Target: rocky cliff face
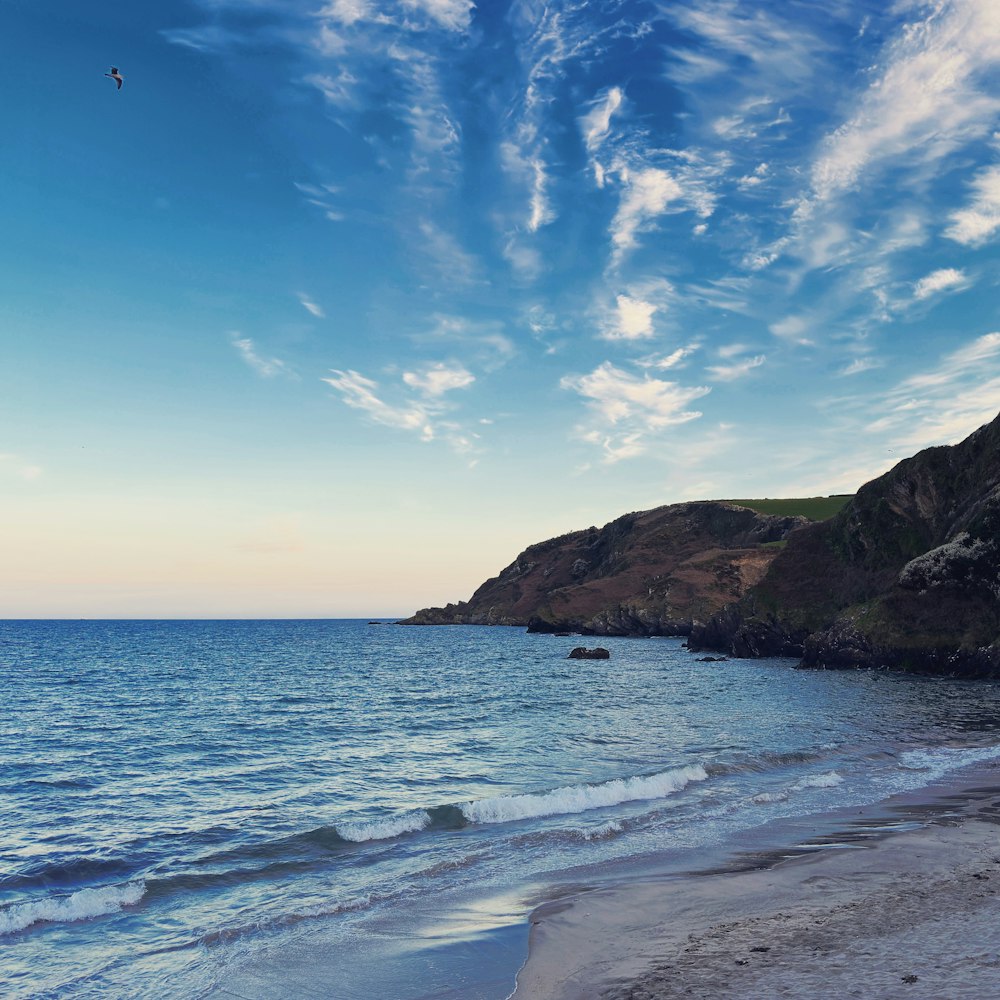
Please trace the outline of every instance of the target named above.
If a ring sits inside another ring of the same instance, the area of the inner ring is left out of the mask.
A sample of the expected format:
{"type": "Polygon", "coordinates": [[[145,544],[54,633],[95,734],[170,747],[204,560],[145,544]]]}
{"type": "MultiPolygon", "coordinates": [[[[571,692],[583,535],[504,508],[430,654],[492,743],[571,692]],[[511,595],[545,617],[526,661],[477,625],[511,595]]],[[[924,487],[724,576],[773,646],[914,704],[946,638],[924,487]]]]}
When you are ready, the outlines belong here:
{"type": "Polygon", "coordinates": [[[1000,677],[1000,416],[958,445],[926,449],[863,487],[834,518],[796,531],[759,583],[740,600],[694,630],[690,642],[694,648],[722,650],[736,656],[798,655],[807,667],[885,667],[932,673],[1000,677]]]}
{"type": "Polygon", "coordinates": [[[695,622],[702,622],[761,579],[791,530],[808,523],[805,518],[766,515],[726,502],[710,501],[672,505],[625,515],[599,529],[592,527],[530,546],[497,576],[483,584],[467,602],[421,610],[403,624],[487,624],[526,625],[533,631],[568,631],[599,635],[687,635],[695,622]]]}

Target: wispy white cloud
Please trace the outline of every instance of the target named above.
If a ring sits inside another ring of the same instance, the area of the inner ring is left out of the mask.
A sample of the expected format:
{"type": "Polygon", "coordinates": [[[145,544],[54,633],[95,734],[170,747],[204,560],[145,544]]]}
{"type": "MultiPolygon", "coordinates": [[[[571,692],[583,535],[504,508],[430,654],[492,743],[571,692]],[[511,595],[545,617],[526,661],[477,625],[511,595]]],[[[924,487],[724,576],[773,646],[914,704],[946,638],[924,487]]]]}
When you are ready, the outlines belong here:
{"type": "Polygon", "coordinates": [[[769,329],[775,336],[793,343],[807,345],[813,342],[806,334],[814,326],[808,317],[801,315],[792,315],[770,324],[769,329]]]}
{"type": "Polygon", "coordinates": [[[742,177],[737,181],[738,186],[745,191],[765,183],[769,178],[770,168],[768,162],[762,162],[749,174],[742,177]]]}
{"type": "Polygon", "coordinates": [[[376,6],[366,0],[330,0],[319,12],[319,17],[328,18],[345,26],[350,26],[362,21],[372,19],[376,12],[376,6]]]}
{"type": "Polygon", "coordinates": [[[506,365],[517,353],[517,346],[505,332],[502,322],[491,320],[476,320],[450,314],[439,313],[431,317],[431,325],[426,332],[414,336],[414,342],[433,345],[435,350],[440,350],[442,345],[450,345],[450,351],[460,350],[463,358],[485,371],[493,371],[506,365]]]}
{"type": "Polygon", "coordinates": [[[727,312],[746,314],[750,312],[750,300],[751,280],[744,276],[734,277],[728,276],[723,278],[711,279],[702,283],[692,282],[684,288],[684,298],[691,303],[727,312]]]}
{"type": "Polygon", "coordinates": [[[224,52],[234,48],[246,46],[250,40],[245,32],[230,29],[220,24],[208,24],[196,27],[177,29],[165,29],[161,33],[170,43],[204,53],[224,52]]]}
{"type": "Polygon", "coordinates": [[[437,61],[428,59],[424,50],[397,43],[389,47],[389,54],[398,67],[397,74],[402,85],[399,108],[400,114],[409,126],[413,142],[411,166],[411,175],[445,170],[450,173],[460,171],[461,133],[457,118],[451,108],[437,61]]]}
{"type": "Polygon", "coordinates": [[[471,0],[405,0],[401,3],[394,0],[331,0],[319,12],[318,16],[347,28],[355,27],[365,23],[391,26],[407,31],[418,32],[432,27],[459,33],[468,29],[474,4],[471,0]]]}
{"type": "Polygon", "coordinates": [[[964,245],[978,246],[988,241],[1000,227],[1000,166],[991,166],[979,172],[970,184],[973,196],[967,207],[956,211],[950,217],[951,224],[943,235],[964,245]]]}
{"type": "Polygon", "coordinates": [[[840,376],[847,377],[855,375],[881,367],[883,364],[876,359],[871,357],[860,357],[853,360],[836,374],[840,376]]]}
{"type": "Polygon", "coordinates": [[[612,117],[621,109],[624,99],[624,92],[619,86],[612,86],[592,106],[590,110],[580,118],[579,122],[586,149],[590,157],[591,165],[597,185],[603,188],[605,176],[605,167],[597,158],[598,151],[609,135],[612,117]]]}
{"type": "Polygon", "coordinates": [[[865,429],[892,441],[896,450],[903,454],[920,448],[959,441],[979,426],[993,419],[1000,410],[1000,332],[990,332],[941,357],[931,368],[908,377],[889,390],[875,403],[874,416],[865,429]]]}
{"type": "Polygon", "coordinates": [[[747,353],[748,348],[745,344],[737,342],[719,346],[716,350],[716,354],[721,358],[728,359],[747,353]]]}
{"type": "MultiPolygon", "coordinates": [[[[589,102],[567,109],[567,82],[582,70],[590,73],[595,61],[605,59],[610,48],[621,48],[624,39],[630,39],[641,52],[640,40],[653,32],[652,20],[635,22],[629,16],[595,17],[596,8],[582,0],[543,5],[532,0],[516,0],[508,17],[516,38],[516,52],[525,77],[521,94],[508,110],[501,153],[507,175],[519,185],[523,199],[521,212],[515,215],[516,223],[505,235],[505,254],[522,277],[537,279],[544,270],[544,257],[523,250],[541,228],[554,223],[566,212],[580,219],[580,204],[568,204],[565,197],[577,182],[574,173],[569,173],[560,137],[565,112],[575,117],[581,140],[581,151],[587,158],[598,187],[604,187],[613,171],[620,182],[621,208],[612,228],[620,244],[614,251],[620,259],[633,245],[634,237],[661,211],[654,189],[656,171],[667,172],[661,162],[683,155],[660,149],[641,120],[616,128],[627,106],[624,85],[604,83],[589,102]]],[[[677,169],[673,175],[684,187],[687,206],[701,212],[707,203],[703,187],[686,179],[696,172],[677,169]]]]}
{"type": "Polygon", "coordinates": [[[602,448],[604,462],[614,462],[641,454],[649,445],[651,436],[669,426],[688,422],[702,416],[699,411],[687,409],[690,404],[710,391],[709,387],[684,387],[675,382],[652,378],[647,374],[637,377],[607,361],[587,375],[562,377],[560,384],[565,389],[573,390],[586,399],[593,418],[592,424],[577,428],[581,438],[602,448]]]}
{"type": "Polygon", "coordinates": [[[670,60],[668,71],[671,78],[680,83],[688,85],[695,84],[712,77],[720,75],[726,71],[729,65],[728,61],[720,56],[690,49],[676,49],[670,52],[670,60]]]}
{"type": "Polygon", "coordinates": [[[913,295],[915,300],[922,301],[942,292],[963,290],[970,286],[971,281],[964,271],[952,268],[943,268],[930,273],[915,283],[913,295]]]}
{"type": "Polygon", "coordinates": [[[438,397],[449,391],[466,387],[476,380],[474,376],[460,364],[449,366],[440,362],[425,367],[423,370],[415,372],[405,372],[402,377],[406,384],[427,396],[438,397]]]}
{"type": "Polygon", "coordinates": [[[723,365],[709,366],[706,370],[709,376],[715,380],[729,382],[746,376],[749,372],[765,363],[766,355],[758,355],[753,357],[723,365]]]}
{"type": "Polygon", "coordinates": [[[329,117],[341,131],[366,144],[380,176],[377,192],[356,170],[342,192],[326,192],[323,185],[299,185],[300,191],[333,222],[354,221],[362,204],[365,221],[393,231],[419,277],[454,286],[471,283],[478,268],[463,234],[462,220],[453,199],[465,168],[463,92],[453,65],[457,53],[464,49],[474,7],[470,0],[335,0],[305,20],[310,41],[309,70],[297,81],[322,93],[329,117]],[[344,203],[353,206],[349,215],[343,208],[344,203]]]}
{"type": "Polygon", "coordinates": [[[333,198],[342,192],[338,186],[330,184],[315,184],[299,182],[294,182],[296,188],[304,197],[307,203],[320,209],[330,221],[344,221],[345,215],[336,205],[333,198]]]}
{"type": "Polygon", "coordinates": [[[378,383],[354,370],[336,370],[322,380],[338,392],[346,405],[363,412],[376,423],[392,428],[417,433],[423,442],[442,440],[459,454],[466,454],[474,449],[477,435],[464,431],[458,423],[444,417],[450,408],[442,398],[446,392],[470,385],[474,378],[460,366],[451,367],[442,364],[429,366],[420,372],[405,372],[402,377],[403,384],[417,392],[416,397],[404,393],[404,399],[395,403],[387,402],[382,396],[378,383]]]}
{"type": "Polygon", "coordinates": [[[43,470],[41,466],[26,461],[16,454],[6,453],[0,453],[0,472],[13,477],[29,482],[36,480],[42,476],[43,470]]]}
{"type": "Polygon", "coordinates": [[[328,73],[313,73],[303,77],[303,82],[313,87],[321,93],[328,104],[338,109],[344,110],[358,107],[360,100],[360,96],[357,90],[359,79],[345,68],[341,68],[335,76],[328,73]]]}
{"type": "Polygon", "coordinates": [[[684,360],[698,349],[698,344],[690,344],[678,348],[666,355],[654,355],[638,359],[635,363],[638,367],[646,369],[665,370],[680,366],[684,360]]]}
{"type": "Polygon", "coordinates": [[[624,98],[624,92],[619,86],[613,86],[608,89],[601,98],[596,101],[589,112],[580,119],[580,124],[587,150],[592,154],[598,149],[608,136],[611,120],[615,113],[621,108],[624,98]]]}
{"type": "Polygon", "coordinates": [[[377,423],[394,428],[419,432],[423,440],[429,441],[434,439],[434,429],[427,409],[419,404],[396,406],[384,402],[376,393],[379,384],[353,370],[333,370],[332,376],[321,379],[340,393],[347,406],[363,411],[377,423]]]}
{"type": "Polygon", "coordinates": [[[597,45],[603,30],[594,31],[594,25],[585,18],[586,4],[578,2],[551,5],[522,0],[512,4],[508,20],[513,31],[516,57],[520,65],[520,73],[516,81],[518,96],[512,101],[502,122],[500,149],[501,163],[508,178],[518,191],[520,203],[514,211],[501,213],[506,257],[522,278],[535,279],[542,270],[542,260],[531,244],[534,233],[558,219],[557,200],[553,195],[553,157],[550,147],[551,109],[570,64],[597,45]]]}
{"type": "Polygon", "coordinates": [[[430,218],[423,218],[416,225],[416,231],[408,238],[413,246],[413,263],[420,269],[433,272],[438,280],[452,286],[466,286],[475,282],[480,277],[480,267],[477,258],[464,247],[456,235],[430,218]]]}
{"type": "Polygon", "coordinates": [[[528,191],[527,215],[522,222],[528,232],[533,233],[555,220],[556,215],[548,194],[549,179],[545,161],[538,151],[527,149],[515,142],[508,141],[501,145],[501,156],[508,175],[519,180],[528,191]]]}
{"type": "Polygon", "coordinates": [[[289,376],[294,378],[294,372],[283,360],[273,357],[268,358],[259,354],[251,338],[241,337],[237,332],[230,335],[230,343],[237,351],[244,362],[261,376],[267,378],[271,378],[279,376],[289,376]]]}
{"type": "Polygon", "coordinates": [[[623,186],[618,208],[610,227],[614,262],[620,261],[625,254],[636,246],[638,234],[655,222],[656,218],[663,214],[672,202],[680,201],[684,195],[682,188],[668,171],[653,166],[633,171],[623,164],[618,172],[623,186]]]}
{"type": "Polygon", "coordinates": [[[795,23],[764,5],[744,5],[731,0],[700,0],[696,4],[672,1],[661,5],[664,14],[686,29],[708,42],[712,50],[712,56],[685,51],[678,53],[681,65],[671,72],[676,78],[679,72],[690,80],[720,74],[732,66],[731,57],[735,56],[749,63],[759,78],[787,83],[807,79],[815,72],[818,55],[829,50],[829,44],[807,26],[795,23]]]}
{"type": "Polygon", "coordinates": [[[408,0],[412,5],[422,9],[439,25],[449,30],[457,32],[466,30],[469,26],[474,5],[470,0],[408,0]]]}
{"type": "Polygon", "coordinates": [[[1000,110],[1000,97],[986,86],[986,76],[1000,61],[1000,7],[992,0],[941,0],[922,6],[926,16],[911,23],[890,43],[881,60],[881,70],[861,98],[856,114],[829,136],[810,173],[814,200],[826,201],[855,185],[863,173],[885,163],[911,168],[939,160],[970,140],[988,135],[1000,110]]]}
{"type": "Polygon", "coordinates": [[[299,293],[298,298],[300,303],[309,313],[318,318],[325,318],[325,314],[322,308],[303,293],[299,293]]]}
{"type": "Polygon", "coordinates": [[[780,127],[791,123],[792,118],[784,107],[775,107],[769,98],[756,99],[752,98],[742,104],[738,109],[738,113],[725,115],[715,118],[711,123],[711,129],[718,138],[726,141],[755,140],[770,133],[770,138],[778,138],[780,127]]]}

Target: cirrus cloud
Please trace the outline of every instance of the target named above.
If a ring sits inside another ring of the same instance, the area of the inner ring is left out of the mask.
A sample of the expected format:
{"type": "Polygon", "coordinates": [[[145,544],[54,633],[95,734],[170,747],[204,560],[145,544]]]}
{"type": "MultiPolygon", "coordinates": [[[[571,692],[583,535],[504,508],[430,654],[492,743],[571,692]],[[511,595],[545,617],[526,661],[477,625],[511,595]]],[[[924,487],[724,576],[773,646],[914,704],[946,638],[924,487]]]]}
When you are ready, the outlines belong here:
{"type": "Polygon", "coordinates": [[[685,423],[700,417],[701,411],[687,409],[692,402],[711,391],[705,386],[685,387],[675,382],[653,378],[646,374],[635,376],[606,360],[589,374],[563,377],[560,382],[562,388],[575,391],[586,400],[593,419],[589,425],[577,427],[577,432],[582,439],[601,446],[605,462],[614,462],[640,454],[648,448],[650,437],[669,426],[685,423]]]}
{"type": "Polygon", "coordinates": [[[963,271],[952,268],[943,268],[935,271],[918,280],[914,287],[914,299],[921,301],[941,292],[951,290],[956,291],[969,287],[970,281],[963,271]]]}
{"type": "Polygon", "coordinates": [[[989,240],[1000,227],[1000,166],[992,166],[978,173],[970,185],[973,195],[972,199],[966,207],[956,211],[950,216],[951,224],[944,232],[945,236],[964,245],[978,246],[989,240]]]}
{"type": "Polygon", "coordinates": [[[421,372],[405,372],[402,376],[404,383],[430,397],[439,397],[449,391],[466,387],[476,380],[474,376],[460,364],[449,367],[443,363],[438,363],[425,367],[421,372]]]}
{"type": "Polygon", "coordinates": [[[452,407],[443,400],[444,393],[470,385],[475,378],[460,365],[449,367],[442,363],[426,366],[421,372],[403,372],[402,381],[409,389],[417,391],[415,396],[405,392],[400,402],[386,402],[377,382],[354,370],[334,370],[321,380],[337,391],[346,405],[364,413],[375,423],[396,429],[418,433],[423,442],[443,440],[455,451],[463,455],[473,450],[478,435],[465,432],[459,423],[443,418],[452,407]]]}

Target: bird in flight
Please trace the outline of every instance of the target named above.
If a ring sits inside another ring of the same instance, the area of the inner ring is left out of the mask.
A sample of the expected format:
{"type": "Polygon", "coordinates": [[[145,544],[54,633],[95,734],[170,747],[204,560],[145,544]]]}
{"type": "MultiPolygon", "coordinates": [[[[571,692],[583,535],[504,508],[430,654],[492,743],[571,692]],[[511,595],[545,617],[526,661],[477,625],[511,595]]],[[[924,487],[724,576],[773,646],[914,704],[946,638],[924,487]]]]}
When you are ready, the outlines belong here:
{"type": "Polygon", "coordinates": [[[104,75],[115,80],[117,85],[117,89],[121,89],[123,83],[123,79],[117,67],[111,66],[111,73],[105,73],[104,75]]]}

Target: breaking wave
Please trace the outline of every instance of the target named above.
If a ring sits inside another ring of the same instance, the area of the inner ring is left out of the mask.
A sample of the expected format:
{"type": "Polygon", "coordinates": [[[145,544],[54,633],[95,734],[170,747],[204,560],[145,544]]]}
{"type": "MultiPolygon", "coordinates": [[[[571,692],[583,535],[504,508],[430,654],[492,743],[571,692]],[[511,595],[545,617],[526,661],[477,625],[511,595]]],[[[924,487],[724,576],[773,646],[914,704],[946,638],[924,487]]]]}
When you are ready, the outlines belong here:
{"type": "Polygon", "coordinates": [[[945,747],[918,749],[903,752],[899,759],[899,766],[906,770],[930,772],[929,776],[935,778],[941,777],[951,771],[973,764],[1000,758],[1000,746],[989,746],[969,748],[945,747]]]}
{"type": "Polygon", "coordinates": [[[420,811],[367,822],[350,823],[339,825],[336,830],[344,840],[357,843],[378,840],[390,839],[401,835],[420,831],[431,825],[432,819],[428,811],[420,811]]]}
{"type": "Polygon", "coordinates": [[[845,779],[835,771],[830,771],[822,774],[804,777],[793,786],[793,790],[798,791],[804,790],[810,788],[824,788],[833,787],[842,784],[845,779]]]}
{"type": "Polygon", "coordinates": [[[124,907],[138,903],[145,893],[145,882],[139,881],[117,886],[82,889],[68,896],[52,897],[16,903],[0,911],[0,934],[16,933],[40,922],[71,922],[118,912],[124,907]]]}
{"type": "Polygon", "coordinates": [[[613,780],[595,785],[584,784],[557,788],[547,792],[504,796],[467,803],[459,807],[467,819],[476,823],[501,823],[560,814],[577,813],[632,801],[664,798],[681,790],[691,783],[706,780],[709,775],[704,767],[699,764],[672,769],[658,774],[613,780]]]}

